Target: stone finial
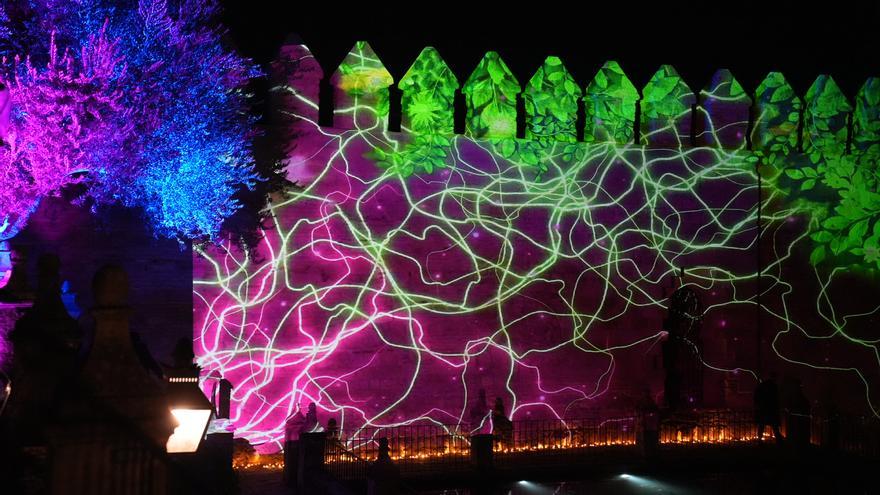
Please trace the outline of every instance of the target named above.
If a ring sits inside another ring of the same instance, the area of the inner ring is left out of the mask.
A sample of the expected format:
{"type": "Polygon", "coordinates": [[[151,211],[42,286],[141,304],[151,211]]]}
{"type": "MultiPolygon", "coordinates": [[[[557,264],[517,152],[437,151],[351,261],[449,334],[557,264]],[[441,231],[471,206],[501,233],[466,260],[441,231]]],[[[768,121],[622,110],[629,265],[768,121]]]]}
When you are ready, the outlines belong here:
{"type": "Polygon", "coordinates": [[[95,275],[93,281],[93,290],[95,303],[96,307],[118,307],[127,306],[129,289],[129,283],[127,274],[121,266],[114,264],[108,264],[99,269],[95,275]]]}

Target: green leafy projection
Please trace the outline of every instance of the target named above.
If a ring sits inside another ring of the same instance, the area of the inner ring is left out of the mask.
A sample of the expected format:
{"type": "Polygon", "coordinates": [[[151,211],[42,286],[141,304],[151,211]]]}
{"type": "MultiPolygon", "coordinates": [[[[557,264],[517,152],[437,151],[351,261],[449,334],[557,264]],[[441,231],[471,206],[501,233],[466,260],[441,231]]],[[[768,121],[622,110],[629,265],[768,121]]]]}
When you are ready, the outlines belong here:
{"type": "Polygon", "coordinates": [[[663,65],[652,77],[643,89],[642,110],[642,115],[650,119],[675,118],[687,113],[697,99],[692,91],[671,65],[663,65]]]}
{"type": "Polygon", "coordinates": [[[880,235],[880,171],[875,160],[870,167],[859,163],[859,155],[828,155],[815,151],[804,156],[807,163],[785,167],[777,180],[781,190],[802,209],[810,213],[811,219],[810,237],[815,243],[809,259],[813,265],[830,262],[837,266],[874,270],[880,268],[880,259],[878,255],[878,242],[880,235]]]}
{"type": "Polygon", "coordinates": [[[851,105],[831,76],[820,74],[807,91],[804,118],[803,148],[805,152],[820,151],[827,155],[842,155],[846,151],[847,129],[847,118],[852,109],[851,105]]]}
{"type": "Polygon", "coordinates": [[[815,225],[810,235],[816,244],[810,258],[814,265],[833,255],[838,257],[839,264],[858,266],[865,268],[880,268],[880,257],[878,257],[878,240],[880,240],[880,195],[877,191],[880,184],[880,176],[877,169],[869,170],[856,166],[850,156],[827,158],[824,167],[818,167],[816,173],[809,169],[804,169],[804,175],[801,185],[802,189],[811,189],[807,185],[816,182],[816,177],[811,178],[805,174],[817,175],[819,182],[834,188],[838,194],[839,202],[834,206],[829,205],[827,210],[819,210],[819,214],[814,214],[815,225]],[[819,171],[825,168],[832,179],[821,178],[819,171]]]}
{"type": "Polygon", "coordinates": [[[876,160],[880,157],[880,78],[872,77],[867,80],[858,92],[855,101],[855,108],[853,122],[853,151],[867,156],[865,158],[876,160]]]}
{"type": "Polygon", "coordinates": [[[353,99],[348,102],[337,102],[335,113],[345,113],[351,112],[350,105],[367,107],[373,110],[378,118],[387,117],[389,110],[389,87],[394,83],[393,78],[367,42],[357,41],[331,78],[331,84],[353,99]]]}
{"type": "Polygon", "coordinates": [[[465,96],[467,109],[466,124],[467,135],[477,138],[503,138],[516,136],[516,98],[521,89],[518,81],[497,53],[492,51],[485,55],[463,86],[462,92],[465,96]]]}
{"type": "Polygon", "coordinates": [[[708,85],[700,90],[696,119],[695,145],[700,146],[719,147],[742,150],[746,148],[751,99],[740,84],[728,69],[718,69],[712,76],[708,85]]]}
{"type": "Polygon", "coordinates": [[[751,100],[746,92],[728,69],[720,69],[713,74],[709,87],[700,91],[701,99],[713,99],[736,102],[750,103],[751,100]]]}
{"type": "Polygon", "coordinates": [[[419,55],[397,86],[403,92],[401,100],[403,127],[413,133],[439,133],[452,134],[454,130],[454,97],[459,84],[455,75],[433,47],[426,47],[419,55]]]}
{"type": "Polygon", "coordinates": [[[407,177],[415,173],[423,173],[430,174],[438,169],[446,167],[446,163],[453,137],[448,135],[436,133],[416,134],[411,142],[404,144],[398,149],[387,151],[379,147],[373,148],[366,156],[374,161],[380,167],[402,176],[407,177]]]}
{"type": "Polygon", "coordinates": [[[578,100],[583,92],[558,57],[550,55],[529,81],[523,93],[526,115],[526,137],[530,139],[575,142],[577,138],[577,122],[578,100]]]}
{"type": "Polygon", "coordinates": [[[868,79],[857,97],[854,124],[857,133],[864,128],[862,141],[854,137],[853,154],[846,154],[847,114],[852,108],[834,81],[829,76],[819,76],[807,92],[805,107],[780,72],[771,72],[756,90],[756,118],[752,133],[752,142],[756,157],[760,159],[762,175],[768,177],[772,195],[779,191],[793,208],[792,213],[808,213],[810,222],[809,236],[813,243],[809,259],[812,265],[829,269],[839,268],[862,271],[880,270],[880,254],[877,249],[880,238],[880,168],[877,163],[876,146],[878,105],[880,98],[877,79],[868,79]],[[804,108],[804,154],[796,153],[799,116],[804,108]]]}
{"type": "Polygon", "coordinates": [[[797,134],[799,118],[803,107],[803,103],[780,72],[770,72],[759,85],[755,94],[756,109],[755,120],[752,131],[751,140],[754,150],[761,152],[768,164],[773,164],[777,157],[787,155],[796,149],[798,138],[797,134]]]}
{"type": "Polygon", "coordinates": [[[679,147],[690,144],[690,139],[692,120],[692,108],[696,101],[696,96],[671,65],[663,65],[651,78],[642,91],[640,129],[640,142],[645,146],[679,147]]]}
{"type": "Polygon", "coordinates": [[[587,87],[584,98],[586,121],[584,136],[585,142],[614,142],[622,144],[632,142],[636,111],[636,104],[639,98],[639,92],[627,77],[617,62],[612,60],[605,63],[587,87]]]}
{"type": "Polygon", "coordinates": [[[549,169],[548,163],[568,163],[582,159],[586,154],[586,146],[580,143],[561,141],[504,138],[491,140],[495,153],[509,161],[527,170],[532,170],[535,174],[534,179],[540,181],[543,176],[549,169]]]}

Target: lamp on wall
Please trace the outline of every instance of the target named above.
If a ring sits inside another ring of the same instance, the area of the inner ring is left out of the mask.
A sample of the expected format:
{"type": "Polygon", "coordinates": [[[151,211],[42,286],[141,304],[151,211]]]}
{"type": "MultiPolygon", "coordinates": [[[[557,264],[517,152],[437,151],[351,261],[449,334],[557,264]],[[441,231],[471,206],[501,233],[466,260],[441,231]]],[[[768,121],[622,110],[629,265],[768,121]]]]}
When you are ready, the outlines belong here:
{"type": "Polygon", "coordinates": [[[205,436],[214,408],[198,387],[198,377],[196,373],[196,376],[173,376],[168,378],[168,398],[171,412],[178,424],[166,444],[166,452],[171,453],[195,453],[205,436]]]}

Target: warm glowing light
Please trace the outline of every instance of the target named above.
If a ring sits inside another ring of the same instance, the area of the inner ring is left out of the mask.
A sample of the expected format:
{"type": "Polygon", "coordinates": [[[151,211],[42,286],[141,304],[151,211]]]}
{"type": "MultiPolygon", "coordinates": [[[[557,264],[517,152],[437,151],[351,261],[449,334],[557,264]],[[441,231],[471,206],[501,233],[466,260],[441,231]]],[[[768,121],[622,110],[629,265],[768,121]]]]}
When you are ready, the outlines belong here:
{"type": "Polygon", "coordinates": [[[189,453],[196,452],[200,443],[204,436],[211,414],[211,410],[179,409],[173,409],[170,411],[179,424],[175,429],[173,434],[169,438],[166,445],[166,451],[169,453],[189,453]]]}

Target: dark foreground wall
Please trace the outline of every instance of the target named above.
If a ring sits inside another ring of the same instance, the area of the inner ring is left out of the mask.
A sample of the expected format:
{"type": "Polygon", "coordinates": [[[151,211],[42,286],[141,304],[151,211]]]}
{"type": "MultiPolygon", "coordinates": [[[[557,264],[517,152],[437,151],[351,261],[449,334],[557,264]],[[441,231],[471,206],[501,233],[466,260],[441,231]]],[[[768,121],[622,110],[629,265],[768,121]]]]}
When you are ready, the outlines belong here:
{"type": "Polygon", "coordinates": [[[84,207],[76,206],[60,198],[46,198],[29,220],[27,227],[10,242],[15,251],[25,258],[27,278],[32,290],[35,283],[37,259],[44,253],[56,254],[61,258],[61,278],[67,281],[75,303],[84,312],[79,318],[85,318],[87,309],[92,306],[91,280],[98,268],[107,263],[118,263],[124,267],[130,279],[130,300],[132,308],[131,330],[140,334],[155,358],[166,362],[176,340],[191,337],[192,327],[191,283],[192,259],[190,248],[173,240],[154,238],[136,212],[119,208],[110,212],[99,220],[84,207]]]}

